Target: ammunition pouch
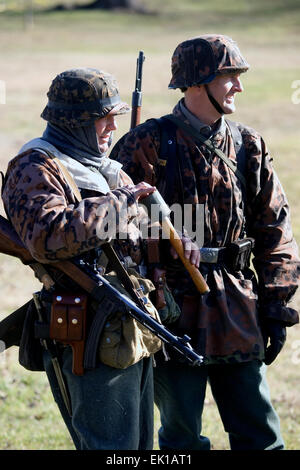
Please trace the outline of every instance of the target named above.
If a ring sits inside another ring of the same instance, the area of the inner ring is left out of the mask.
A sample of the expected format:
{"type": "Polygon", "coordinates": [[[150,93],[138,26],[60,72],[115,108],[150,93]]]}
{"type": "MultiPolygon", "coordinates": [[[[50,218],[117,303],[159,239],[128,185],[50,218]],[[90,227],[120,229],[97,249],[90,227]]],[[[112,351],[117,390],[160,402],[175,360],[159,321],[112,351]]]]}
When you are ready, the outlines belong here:
{"type": "Polygon", "coordinates": [[[55,292],[53,295],[53,300],[51,309],[50,328],[50,339],[57,341],[65,345],[71,346],[73,353],[73,361],[72,370],[75,375],[83,375],[84,371],[83,364],[84,351],[86,335],[87,307],[87,296],[83,293],[70,294],[63,292],[55,292]]]}

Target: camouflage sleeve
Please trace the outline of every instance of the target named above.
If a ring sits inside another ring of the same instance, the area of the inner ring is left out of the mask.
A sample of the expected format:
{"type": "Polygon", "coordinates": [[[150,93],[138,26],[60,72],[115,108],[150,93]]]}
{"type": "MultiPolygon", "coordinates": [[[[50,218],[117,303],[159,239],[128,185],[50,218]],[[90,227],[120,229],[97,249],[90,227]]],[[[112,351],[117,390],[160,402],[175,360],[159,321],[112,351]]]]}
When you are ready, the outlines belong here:
{"type": "Polygon", "coordinates": [[[259,303],[262,315],[283,321],[287,326],[298,323],[298,315],[296,311],[286,306],[298,287],[300,267],[299,262],[298,248],[292,233],[289,205],[284,191],[272,164],[272,160],[262,138],[252,132],[244,134],[244,140],[246,148],[246,154],[249,155],[247,173],[248,186],[247,199],[247,234],[255,239],[255,244],[253,264],[257,273],[259,288],[259,303]]]}
{"type": "MultiPolygon", "coordinates": [[[[138,207],[131,191],[126,187],[115,189],[104,196],[87,198],[77,203],[71,190],[57,166],[52,160],[37,152],[32,152],[22,157],[14,159],[9,166],[2,197],[7,214],[19,236],[34,258],[41,262],[48,262],[73,257],[99,246],[105,241],[111,240],[111,225],[113,223],[116,233],[128,223],[138,213],[138,207]]],[[[127,183],[124,174],[122,179],[127,183]]]]}

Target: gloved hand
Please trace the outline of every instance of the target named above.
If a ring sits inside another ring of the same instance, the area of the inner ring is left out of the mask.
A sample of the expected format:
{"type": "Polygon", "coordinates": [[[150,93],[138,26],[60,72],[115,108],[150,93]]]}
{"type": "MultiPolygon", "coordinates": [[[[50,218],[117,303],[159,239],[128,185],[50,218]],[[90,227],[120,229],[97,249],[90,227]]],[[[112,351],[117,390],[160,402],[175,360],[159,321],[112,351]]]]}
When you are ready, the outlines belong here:
{"type": "Polygon", "coordinates": [[[270,365],[276,358],[282,349],[286,340],[286,328],[283,323],[277,320],[271,319],[264,319],[263,323],[261,328],[264,341],[265,355],[264,361],[266,365],[270,365]]]}

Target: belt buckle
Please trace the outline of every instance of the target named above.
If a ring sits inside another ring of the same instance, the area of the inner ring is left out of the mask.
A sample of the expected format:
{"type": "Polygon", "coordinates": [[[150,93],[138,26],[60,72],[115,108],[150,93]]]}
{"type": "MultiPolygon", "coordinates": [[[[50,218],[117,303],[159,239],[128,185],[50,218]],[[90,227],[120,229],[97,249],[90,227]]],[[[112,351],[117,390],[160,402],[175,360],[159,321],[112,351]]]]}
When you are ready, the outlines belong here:
{"type": "Polygon", "coordinates": [[[216,263],[218,262],[218,258],[219,250],[218,248],[201,248],[200,251],[200,262],[209,263],[216,263]]]}

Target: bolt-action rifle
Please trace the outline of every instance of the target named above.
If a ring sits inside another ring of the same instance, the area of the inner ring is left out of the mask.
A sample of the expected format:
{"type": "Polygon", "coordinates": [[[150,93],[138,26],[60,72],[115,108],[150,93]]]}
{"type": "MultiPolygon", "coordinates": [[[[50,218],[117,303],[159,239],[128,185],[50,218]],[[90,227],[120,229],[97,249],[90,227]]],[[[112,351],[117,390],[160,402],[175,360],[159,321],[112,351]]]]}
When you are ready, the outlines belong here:
{"type": "MultiPolygon", "coordinates": [[[[185,258],[183,246],[172,225],[168,216],[170,211],[163,199],[157,191],[156,191],[141,202],[145,205],[148,199],[147,208],[151,213],[151,204],[155,204],[159,206],[160,210],[160,220],[163,231],[168,237],[173,247],[179,256],[186,269],[188,270],[198,290],[201,294],[209,292],[209,288],[199,270],[194,266],[185,258]]],[[[143,51],[140,51],[137,60],[136,72],[135,89],[132,95],[132,109],[130,130],[134,129],[139,123],[140,125],[142,101],[142,69],[145,58],[143,51]]]]}
{"type": "MultiPolygon", "coordinates": [[[[57,269],[65,274],[74,281],[87,293],[96,301],[103,297],[103,287],[116,297],[120,301],[127,306],[129,314],[163,341],[182,355],[193,365],[200,365],[203,361],[203,357],[197,354],[189,344],[190,338],[186,335],[182,338],[174,335],[163,325],[150,316],[140,302],[138,305],[126,295],[122,294],[109,283],[106,278],[93,271],[86,264],[76,264],[68,259],[50,264],[53,268],[57,269]]],[[[47,265],[42,264],[33,259],[29,251],[26,249],[9,221],[0,215],[0,252],[20,259],[23,264],[28,265],[33,269],[39,279],[44,283],[50,283],[47,272],[47,265]]],[[[5,342],[5,334],[14,321],[14,313],[0,323],[0,339],[5,342]]],[[[17,317],[19,322],[25,319],[17,317]]]]}

